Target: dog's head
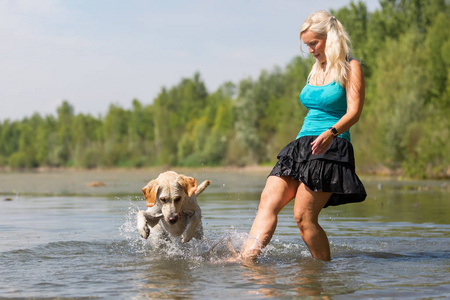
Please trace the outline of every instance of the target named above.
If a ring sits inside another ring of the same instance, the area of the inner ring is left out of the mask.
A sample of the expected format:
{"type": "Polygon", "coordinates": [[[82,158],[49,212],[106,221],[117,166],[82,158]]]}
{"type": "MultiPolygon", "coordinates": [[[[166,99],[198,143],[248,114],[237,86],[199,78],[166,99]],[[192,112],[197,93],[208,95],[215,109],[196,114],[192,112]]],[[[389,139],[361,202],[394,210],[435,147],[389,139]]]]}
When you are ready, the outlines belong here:
{"type": "Polygon", "coordinates": [[[147,202],[147,206],[150,207],[154,206],[155,204],[161,207],[161,211],[166,222],[170,224],[174,224],[178,221],[181,211],[182,204],[187,198],[192,197],[197,189],[197,182],[195,178],[187,176],[170,171],[159,174],[157,179],[150,181],[142,190],[147,202]]]}

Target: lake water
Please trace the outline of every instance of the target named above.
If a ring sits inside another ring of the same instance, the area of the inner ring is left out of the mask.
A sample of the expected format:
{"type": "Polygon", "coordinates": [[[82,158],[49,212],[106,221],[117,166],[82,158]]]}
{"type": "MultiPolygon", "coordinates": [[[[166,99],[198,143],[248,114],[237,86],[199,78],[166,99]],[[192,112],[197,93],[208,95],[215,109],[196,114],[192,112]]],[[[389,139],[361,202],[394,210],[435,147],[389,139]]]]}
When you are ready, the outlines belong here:
{"type": "Polygon", "coordinates": [[[323,262],[312,259],[300,236],[293,216],[291,203],[280,213],[278,228],[272,241],[255,264],[247,265],[227,261],[231,254],[227,246],[228,240],[238,249],[247,235],[254,217],[267,172],[256,171],[197,169],[196,170],[176,170],[195,177],[199,182],[210,178],[214,183],[197,199],[202,209],[205,239],[182,245],[176,241],[156,248],[141,239],[135,227],[135,215],[138,210],[147,208],[140,190],[148,181],[158,176],[159,170],[58,171],[29,173],[0,172],[0,298],[55,298],[152,299],[165,298],[210,299],[250,299],[270,297],[288,299],[437,299],[450,297],[450,181],[401,181],[387,178],[361,177],[369,195],[364,203],[325,208],[320,215],[320,222],[330,238],[332,262],[323,262]],[[104,187],[88,187],[90,181],[103,181],[104,187]]]}

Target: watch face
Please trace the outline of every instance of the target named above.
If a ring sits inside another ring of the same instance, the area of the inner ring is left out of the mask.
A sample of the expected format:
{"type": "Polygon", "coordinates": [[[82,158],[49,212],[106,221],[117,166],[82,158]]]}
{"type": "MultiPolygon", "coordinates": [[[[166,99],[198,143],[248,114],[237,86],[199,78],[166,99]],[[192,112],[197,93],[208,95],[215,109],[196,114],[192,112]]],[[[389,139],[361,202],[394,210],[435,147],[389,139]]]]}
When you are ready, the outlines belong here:
{"type": "Polygon", "coordinates": [[[338,133],[339,132],[335,129],[337,128],[331,127],[330,130],[332,131],[333,135],[337,135],[338,133]]]}

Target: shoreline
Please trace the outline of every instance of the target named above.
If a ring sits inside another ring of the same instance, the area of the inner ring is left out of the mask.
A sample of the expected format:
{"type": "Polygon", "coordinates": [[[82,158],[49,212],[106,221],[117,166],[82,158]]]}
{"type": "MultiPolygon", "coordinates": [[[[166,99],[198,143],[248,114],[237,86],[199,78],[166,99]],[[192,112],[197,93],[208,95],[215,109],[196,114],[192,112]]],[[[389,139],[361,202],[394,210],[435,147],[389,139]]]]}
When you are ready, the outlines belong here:
{"type": "MultiPolygon", "coordinates": [[[[62,172],[66,173],[77,172],[104,172],[113,171],[118,172],[122,171],[126,172],[133,171],[141,172],[160,173],[169,170],[174,170],[180,173],[199,172],[219,173],[220,172],[251,173],[256,173],[267,174],[271,171],[272,166],[251,165],[242,167],[234,166],[206,166],[192,167],[172,166],[134,167],[101,167],[93,168],[71,167],[48,167],[26,168],[22,168],[0,167],[0,173],[6,174],[7,173],[53,173],[62,172]]],[[[402,180],[446,180],[450,179],[450,167],[439,176],[428,176],[425,178],[418,178],[406,176],[400,168],[393,169],[383,166],[364,166],[356,169],[357,176],[372,176],[390,178],[394,178],[402,180]]]]}

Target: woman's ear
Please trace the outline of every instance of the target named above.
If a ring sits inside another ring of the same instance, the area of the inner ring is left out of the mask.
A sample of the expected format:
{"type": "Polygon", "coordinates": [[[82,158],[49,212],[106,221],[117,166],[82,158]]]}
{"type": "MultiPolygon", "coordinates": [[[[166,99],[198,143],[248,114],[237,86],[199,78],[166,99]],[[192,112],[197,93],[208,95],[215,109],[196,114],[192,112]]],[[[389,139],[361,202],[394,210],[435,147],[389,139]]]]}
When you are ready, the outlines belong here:
{"type": "Polygon", "coordinates": [[[155,205],[156,201],[157,194],[159,189],[159,185],[156,180],[151,180],[143,189],[142,187],[142,191],[147,202],[147,207],[151,207],[155,205]]]}

